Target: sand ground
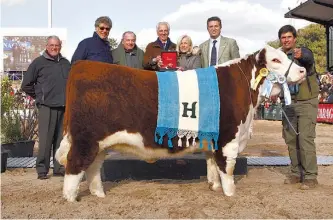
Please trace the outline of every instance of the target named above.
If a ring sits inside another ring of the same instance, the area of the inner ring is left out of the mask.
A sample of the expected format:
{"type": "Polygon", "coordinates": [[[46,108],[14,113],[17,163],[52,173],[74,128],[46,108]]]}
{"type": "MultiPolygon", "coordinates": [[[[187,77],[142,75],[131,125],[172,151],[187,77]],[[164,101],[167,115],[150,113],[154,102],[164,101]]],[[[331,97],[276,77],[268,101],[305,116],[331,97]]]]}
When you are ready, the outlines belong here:
{"type": "MultiPolygon", "coordinates": [[[[319,166],[319,173],[318,180],[320,184],[316,189],[305,191],[298,189],[299,185],[284,185],[283,181],[288,172],[288,167],[250,167],[247,176],[236,176],[236,195],[232,197],[226,197],[220,192],[209,191],[205,176],[199,180],[182,181],[178,180],[153,180],[139,181],[129,180],[118,182],[105,182],[104,187],[106,194],[106,198],[101,199],[90,194],[86,182],[82,182],[80,187],[79,202],[69,203],[62,198],[62,191],[63,177],[52,177],[47,180],[37,180],[35,169],[10,169],[1,175],[1,218],[8,218],[139,218],[247,218],[251,219],[264,218],[310,218],[333,218],[333,166],[319,166]]],[[[255,121],[254,130],[254,135],[242,155],[255,156],[287,156],[288,152],[281,136],[281,122],[275,121],[255,121]]],[[[332,135],[333,125],[323,124],[317,124],[317,155],[333,155],[333,139],[332,135]]]]}

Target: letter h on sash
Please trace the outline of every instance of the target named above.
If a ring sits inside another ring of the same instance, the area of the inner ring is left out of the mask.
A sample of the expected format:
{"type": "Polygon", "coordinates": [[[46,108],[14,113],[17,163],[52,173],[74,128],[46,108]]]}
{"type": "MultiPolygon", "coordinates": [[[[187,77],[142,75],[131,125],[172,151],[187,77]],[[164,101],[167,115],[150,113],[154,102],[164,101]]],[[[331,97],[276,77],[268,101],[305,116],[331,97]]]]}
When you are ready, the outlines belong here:
{"type": "Polygon", "coordinates": [[[196,118],[195,112],[196,110],[196,106],[197,102],[193,102],[192,104],[192,108],[188,108],[188,104],[190,104],[186,102],[182,102],[184,108],[183,112],[182,117],[189,117],[187,114],[188,111],[191,111],[191,115],[190,117],[192,118],[196,118]]]}

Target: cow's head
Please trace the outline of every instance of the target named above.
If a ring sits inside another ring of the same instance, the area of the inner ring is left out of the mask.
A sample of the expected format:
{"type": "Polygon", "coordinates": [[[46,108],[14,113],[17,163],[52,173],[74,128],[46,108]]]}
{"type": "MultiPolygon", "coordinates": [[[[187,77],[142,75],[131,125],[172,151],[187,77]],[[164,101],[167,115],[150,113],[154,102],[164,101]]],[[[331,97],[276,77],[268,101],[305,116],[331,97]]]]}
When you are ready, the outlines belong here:
{"type": "MultiPolygon", "coordinates": [[[[282,80],[285,79],[286,83],[291,84],[296,84],[300,83],[305,80],[306,73],[306,69],[297,65],[288,58],[287,55],[280,50],[268,45],[258,53],[255,58],[258,65],[260,69],[257,78],[257,80],[261,73],[262,78],[272,79],[273,78],[281,80],[272,80],[273,86],[269,95],[270,97],[278,95],[281,91],[282,87],[282,80]]],[[[257,88],[254,81],[251,86],[254,89],[259,89],[259,94],[266,89],[267,83],[260,84],[257,88]]]]}

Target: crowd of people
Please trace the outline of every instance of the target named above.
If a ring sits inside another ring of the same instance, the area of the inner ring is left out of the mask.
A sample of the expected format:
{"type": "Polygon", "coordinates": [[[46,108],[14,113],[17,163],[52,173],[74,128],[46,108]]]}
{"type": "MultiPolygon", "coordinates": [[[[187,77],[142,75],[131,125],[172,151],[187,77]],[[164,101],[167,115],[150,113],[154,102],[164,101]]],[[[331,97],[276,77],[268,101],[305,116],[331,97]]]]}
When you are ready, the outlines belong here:
{"type": "MultiPolygon", "coordinates": [[[[50,156],[53,147],[53,154],[59,146],[62,132],[62,125],[65,108],[65,87],[71,66],[78,60],[89,60],[121,65],[145,70],[158,71],[165,67],[183,71],[203,67],[214,66],[240,57],[239,50],[236,40],[221,35],[222,25],[221,19],[215,16],[207,19],[207,28],[209,39],[195,48],[189,35],[180,36],[176,44],[169,38],[170,26],[167,22],[158,22],[156,26],[157,39],[148,44],[144,52],[136,45],[136,34],[131,31],[126,31],[122,36],[121,42],[117,48],[111,51],[108,38],[112,25],[111,19],[105,15],[95,21],[93,36],[82,40],[77,47],[70,62],[60,54],[61,40],[56,36],[47,37],[46,51],[32,62],[23,78],[22,90],[35,99],[39,112],[39,150],[36,164],[38,179],[48,179],[50,156]],[[172,63],[166,63],[160,54],[164,51],[177,51],[177,64],[176,68],[172,63]]],[[[283,129],[282,133],[290,154],[291,164],[290,176],[285,180],[285,184],[292,184],[301,183],[300,189],[314,188],[317,184],[317,166],[315,146],[315,140],[316,117],[318,109],[318,103],[319,87],[316,76],[313,72],[314,66],[314,58],[312,52],[305,47],[296,48],[297,33],[295,28],[290,25],[285,25],[277,32],[282,46],[281,50],[292,60],[297,64],[306,68],[307,72],[306,80],[300,84],[290,87],[292,99],[291,105],[283,105],[286,115],[282,120],[283,129]]],[[[63,175],[65,170],[54,160],[54,175],[63,175]]],[[[283,104],[285,99],[280,97],[283,104]]]]}
{"type": "Polygon", "coordinates": [[[333,104],[333,73],[327,72],[327,73],[321,76],[320,79],[320,93],[318,98],[320,103],[326,103],[333,104]]]}

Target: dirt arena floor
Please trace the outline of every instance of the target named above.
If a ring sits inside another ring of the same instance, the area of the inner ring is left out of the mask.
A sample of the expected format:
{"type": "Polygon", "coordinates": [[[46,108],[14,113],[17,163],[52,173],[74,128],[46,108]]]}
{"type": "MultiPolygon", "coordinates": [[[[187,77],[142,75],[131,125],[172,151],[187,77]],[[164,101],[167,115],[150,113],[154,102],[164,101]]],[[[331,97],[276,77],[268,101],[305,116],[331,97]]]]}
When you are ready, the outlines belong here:
{"type": "MultiPolygon", "coordinates": [[[[62,198],[62,187],[63,181],[62,177],[52,177],[47,180],[37,180],[34,169],[10,169],[1,175],[1,218],[8,218],[91,218],[148,218],[152,219],[169,218],[243,218],[251,219],[268,218],[288,219],[292,218],[321,219],[333,219],[333,166],[319,166],[319,173],[318,180],[320,184],[316,189],[305,191],[298,189],[298,185],[284,185],[283,181],[288,172],[288,167],[249,167],[248,176],[236,176],[236,195],[232,197],[227,197],[220,193],[209,191],[205,176],[199,180],[186,181],[164,180],[135,181],[129,180],[118,182],[105,182],[104,187],[107,197],[103,199],[90,195],[86,182],[81,183],[79,197],[79,202],[69,203],[62,198]]],[[[281,137],[281,122],[271,121],[255,121],[254,135],[242,155],[255,156],[287,156],[287,149],[281,137]]],[[[333,155],[333,139],[332,135],[333,125],[323,124],[317,124],[317,155],[333,155]]]]}

